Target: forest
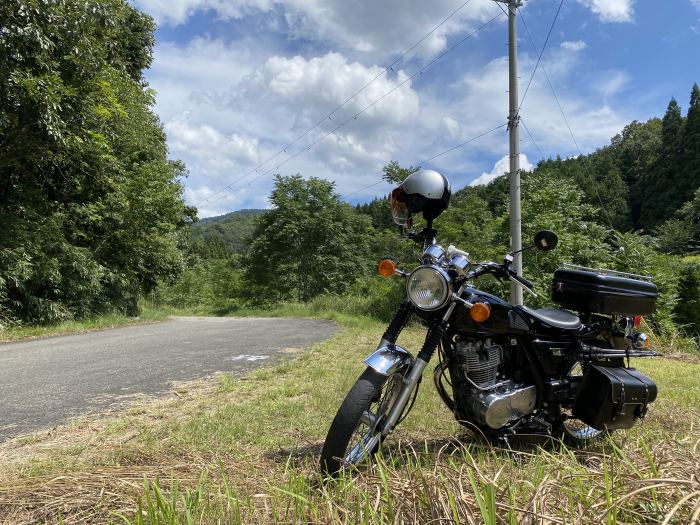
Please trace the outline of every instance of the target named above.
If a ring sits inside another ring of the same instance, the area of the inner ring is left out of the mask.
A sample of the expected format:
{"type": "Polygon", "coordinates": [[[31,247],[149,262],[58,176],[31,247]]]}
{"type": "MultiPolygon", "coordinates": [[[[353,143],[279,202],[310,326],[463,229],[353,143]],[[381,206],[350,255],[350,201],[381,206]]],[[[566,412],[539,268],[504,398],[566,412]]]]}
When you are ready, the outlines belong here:
{"type": "MultiPolygon", "coordinates": [[[[276,176],[268,210],[245,210],[197,222],[196,209],[186,205],[182,191],[187,166],[169,157],[164,130],[153,109],[156,96],[142,76],[152,61],[155,24],[125,0],[41,3],[37,0],[22,0],[19,10],[1,3],[0,88],[0,326],[50,324],[117,311],[136,316],[145,303],[183,310],[222,313],[294,303],[386,319],[402,296],[401,282],[376,277],[376,260],[389,256],[409,269],[416,261],[416,247],[392,225],[387,197],[354,206],[342,201],[328,173],[276,176]]],[[[526,299],[533,307],[547,304],[551,272],[565,263],[627,271],[652,276],[662,293],[656,314],[648,321],[656,333],[684,349],[695,349],[700,326],[700,176],[700,88],[692,86],[686,111],[672,98],[663,117],[629,124],[604,147],[585,156],[543,160],[522,178],[524,240],[545,228],[558,232],[561,242],[554,252],[526,255],[524,275],[536,283],[539,299],[526,299]]],[[[436,222],[441,244],[455,244],[468,251],[474,260],[500,260],[508,249],[507,179],[503,175],[486,186],[454,188],[451,206],[436,222]]],[[[403,167],[391,160],[377,176],[395,184],[418,167],[403,167]]],[[[486,280],[479,285],[497,293],[506,293],[503,283],[486,280]]]]}

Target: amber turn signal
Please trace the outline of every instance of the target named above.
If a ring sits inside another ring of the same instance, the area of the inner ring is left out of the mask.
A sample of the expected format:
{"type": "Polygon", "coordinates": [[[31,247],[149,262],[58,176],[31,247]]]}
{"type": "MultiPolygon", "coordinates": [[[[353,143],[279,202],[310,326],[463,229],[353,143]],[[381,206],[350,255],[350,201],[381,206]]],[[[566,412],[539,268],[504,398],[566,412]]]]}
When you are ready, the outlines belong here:
{"type": "Polygon", "coordinates": [[[480,323],[486,321],[490,316],[491,311],[490,306],[486,303],[480,302],[476,302],[470,310],[470,315],[472,319],[476,322],[480,323]]]}
{"type": "Polygon", "coordinates": [[[378,275],[385,277],[391,277],[396,273],[397,267],[396,263],[390,259],[384,259],[379,262],[378,269],[378,275]]]}

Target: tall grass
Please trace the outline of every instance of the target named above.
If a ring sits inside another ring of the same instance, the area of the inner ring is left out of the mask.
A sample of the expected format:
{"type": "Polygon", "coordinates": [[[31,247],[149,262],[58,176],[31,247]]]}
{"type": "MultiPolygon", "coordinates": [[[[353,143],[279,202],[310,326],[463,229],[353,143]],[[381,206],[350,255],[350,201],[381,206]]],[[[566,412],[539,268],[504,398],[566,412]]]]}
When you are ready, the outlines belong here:
{"type": "MultiPolygon", "coordinates": [[[[513,450],[501,450],[484,444],[457,425],[426,380],[412,412],[386,443],[376,465],[345,471],[337,481],[322,480],[318,473],[319,450],[335,410],[363,367],[362,360],[376,345],[385,325],[367,318],[356,318],[334,337],[273,368],[255,370],[239,380],[228,374],[196,387],[178,387],[177,397],[139,406],[103,425],[93,421],[13,444],[21,458],[11,468],[0,462],[0,523],[55,522],[60,514],[65,523],[321,523],[384,523],[541,524],[661,523],[690,525],[700,506],[700,399],[700,364],[666,360],[637,360],[636,365],[658,382],[659,396],[646,419],[631,431],[613,435],[614,439],[585,450],[573,450],[559,444],[512,442],[513,450]]],[[[424,331],[410,327],[401,334],[401,345],[411,349],[419,348],[424,331]]],[[[0,459],[13,448],[0,446],[0,459]]]]}
{"type": "Polygon", "coordinates": [[[339,524],[446,523],[490,525],[536,523],[605,525],[660,523],[690,524],[700,511],[700,482],[692,476],[697,463],[687,461],[666,465],[674,455],[658,454],[651,465],[639,460],[638,453],[644,441],[640,441],[625,453],[612,441],[597,450],[575,451],[560,444],[553,450],[538,448],[506,451],[452,442],[434,451],[411,447],[380,457],[375,466],[343,471],[337,480],[322,480],[308,464],[292,467],[288,460],[282,476],[275,483],[261,484],[253,495],[244,493],[222,468],[202,475],[194,486],[184,489],[176,480],[146,479],[134,513],[117,515],[127,525],[218,523],[330,523],[339,524]]]}

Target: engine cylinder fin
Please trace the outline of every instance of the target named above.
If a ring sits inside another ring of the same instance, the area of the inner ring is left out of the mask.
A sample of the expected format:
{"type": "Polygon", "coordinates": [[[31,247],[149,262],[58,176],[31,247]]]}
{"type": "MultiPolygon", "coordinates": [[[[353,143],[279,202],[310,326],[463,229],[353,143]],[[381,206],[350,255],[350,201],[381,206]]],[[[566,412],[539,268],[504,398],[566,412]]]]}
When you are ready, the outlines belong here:
{"type": "Polygon", "coordinates": [[[501,363],[503,359],[503,351],[501,347],[497,345],[492,345],[490,339],[484,340],[464,341],[457,341],[456,350],[457,363],[463,373],[474,383],[480,387],[492,386],[496,382],[498,371],[498,367],[501,363]]]}

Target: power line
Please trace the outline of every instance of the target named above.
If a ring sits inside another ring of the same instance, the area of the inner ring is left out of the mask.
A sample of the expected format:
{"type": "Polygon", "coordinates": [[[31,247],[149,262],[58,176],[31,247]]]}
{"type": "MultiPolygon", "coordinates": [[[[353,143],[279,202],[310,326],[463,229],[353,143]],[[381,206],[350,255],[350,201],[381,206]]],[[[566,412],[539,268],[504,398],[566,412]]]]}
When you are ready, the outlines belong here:
{"type": "Polygon", "coordinates": [[[363,91],[382,76],[390,71],[393,71],[393,67],[404,58],[413,50],[453,17],[471,2],[471,0],[467,0],[454,10],[437,25],[426,34],[381,71],[367,82],[328,114],[323,117],[315,124],[278,151],[274,155],[228,185],[219,190],[212,195],[196,203],[201,204],[208,202],[215,196],[229,188],[233,185],[255,172],[263,166],[276,158],[300,140],[316,129],[327,120],[332,119],[333,115],[345,106],[363,91]]]}
{"type": "Polygon", "coordinates": [[[500,125],[482,133],[468,140],[454,146],[431,157],[418,163],[418,165],[422,165],[431,161],[450,152],[463,146],[478,139],[499,129],[507,126],[507,122],[500,125]]]}
{"type": "MultiPolygon", "coordinates": [[[[540,52],[538,56],[536,64],[529,79],[528,83],[521,99],[518,109],[518,113],[519,113],[529,90],[533,80],[536,72],[541,62],[542,57],[545,50],[548,44],[550,37],[559,15],[564,2],[564,0],[561,0],[557,10],[551,24],[544,43],[540,52]]],[[[517,10],[520,14],[522,20],[524,20],[521,10],[517,10]]],[[[526,30],[529,32],[526,26],[526,30]]]]}
{"type": "Polygon", "coordinates": [[[354,195],[376,186],[387,181],[383,180],[379,181],[364,187],[360,188],[360,189],[350,193],[343,195],[340,196],[346,198],[347,198],[354,195]]]}
{"type": "Polygon", "coordinates": [[[541,160],[544,160],[544,154],[535,140],[529,129],[522,118],[521,118],[520,122],[523,126],[531,142],[538,152],[541,160]]]}
{"type": "MultiPolygon", "coordinates": [[[[561,104],[544,65],[543,63],[541,67],[553,96],[555,100],[563,119],[571,137],[577,152],[583,159],[583,153],[577,141],[561,104]]],[[[614,226],[606,208],[595,185],[592,185],[597,198],[601,206],[601,209],[607,220],[610,226],[614,231],[614,226]]],[[[531,44],[535,49],[534,41],[528,27],[523,14],[519,9],[520,17],[528,35],[531,44]]],[[[587,176],[592,179],[590,171],[586,162],[584,160],[582,164],[587,176]]]]}
{"type": "MultiPolygon", "coordinates": [[[[416,163],[419,167],[437,158],[455,150],[480,138],[508,125],[505,123],[481,133],[471,138],[445,150],[423,161],[416,163]]],[[[385,181],[381,180],[348,194],[342,196],[346,198],[371,188],[376,186],[385,181]]]]}
{"type": "MultiPolygon", "coordinates": [[[[481,31],[499,17],[502,13],[498,13],[493,17],[422,67],[404,80],[356,113],[331,130],[326,133],[304,148],[298,151],[274,167],[264,172],[238,188],[237,190],[243,189],[249,186],[256,181],[272,172],[277,170],[287,163],[308,151],[317,144],[349,123],[355,120],[382,100],[415,78],[421,75],[434,64],[446,55],[481,31]]],[[[226,194],[217,199],[209,199],[203,202],[208,202],[212,203],[224,199],[226,194]]],[[[238,181],[233,182],[216,193],[220,193],[230,188],[238,181]]]]}

